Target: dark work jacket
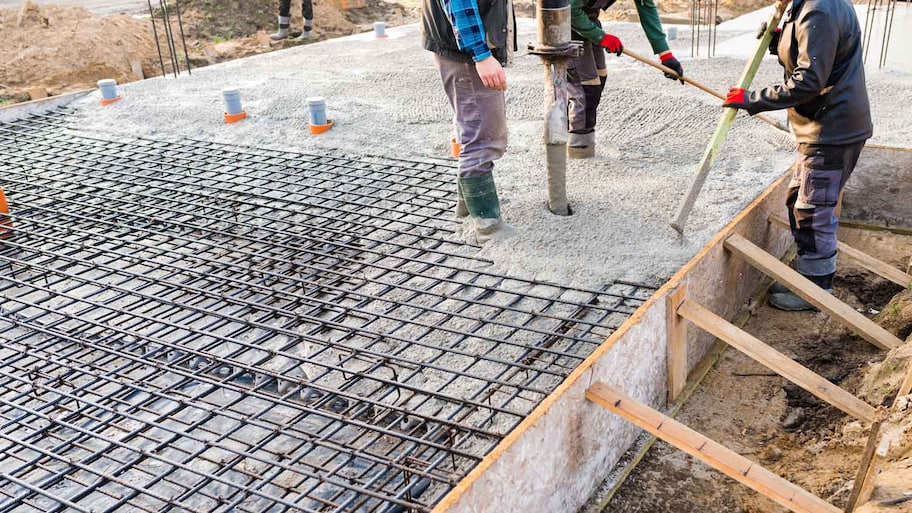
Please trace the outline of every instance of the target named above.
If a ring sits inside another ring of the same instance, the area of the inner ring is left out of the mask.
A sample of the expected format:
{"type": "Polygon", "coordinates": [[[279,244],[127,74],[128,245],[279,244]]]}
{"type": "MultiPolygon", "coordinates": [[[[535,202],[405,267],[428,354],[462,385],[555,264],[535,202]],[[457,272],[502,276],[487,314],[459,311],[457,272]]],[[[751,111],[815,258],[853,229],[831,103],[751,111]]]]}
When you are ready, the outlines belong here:
{"type": "MultiPolygon", "coordinates": [[[[425,49],[453,60],[469,63],[473,62],[472,57],[459,49],[453,29],[443,7],[441,0],[423,0],[422,13],[422,44],[425,49]]],[[[478,8],[488,45],[494,57],[505,67],[508,63],[508,44],[512,44],[514,52],[516,49],[516,28],[514,15],[513,41],[507,41],[508,31],[508,2],[504,0],[478,0],[478,8]]]]}
{"type": "Polygon", "coordinates": [[[862,56],[862,34],[854,8],[848,0],[794,0],[783,27],[778,48],[779,63],[785,68],[785,82],[750,93],[747,111],[753,115],[759,112],[789,108],[789,119],[799,143],[834,145],[856,143],[870,138],[873,131],[862,56]]]}

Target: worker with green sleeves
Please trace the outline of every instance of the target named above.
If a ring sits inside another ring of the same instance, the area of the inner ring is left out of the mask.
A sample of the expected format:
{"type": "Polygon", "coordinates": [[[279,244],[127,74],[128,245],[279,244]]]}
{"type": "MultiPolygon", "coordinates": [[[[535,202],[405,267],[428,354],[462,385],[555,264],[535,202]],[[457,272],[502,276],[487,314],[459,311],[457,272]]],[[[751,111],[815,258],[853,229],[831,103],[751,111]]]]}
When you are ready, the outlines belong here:
{"type": "MultiPolygon", "coordinates": [[[[618,37],[604,32],[598,19],[599,13],[611,7],[617,0],[571,0],[571,17],[572,39],[583,42],[583,51],[581,56],[570,60],[568,64],[569,123],[568,154],[571,158],[585,158],[594,156],[596,113],[607,78],[605,55],[602,50],[621,56],[624,46],[618,37]]],[[[684,72],[681,64],[671,53],[661,24],[657,7],[653,0],[633,0],[642,26],[654,53],[658,54],[662,64],[683,76],[684,72]]],[[[675,80],[680,77],[666,73],[666,77],[675,80]]]]}

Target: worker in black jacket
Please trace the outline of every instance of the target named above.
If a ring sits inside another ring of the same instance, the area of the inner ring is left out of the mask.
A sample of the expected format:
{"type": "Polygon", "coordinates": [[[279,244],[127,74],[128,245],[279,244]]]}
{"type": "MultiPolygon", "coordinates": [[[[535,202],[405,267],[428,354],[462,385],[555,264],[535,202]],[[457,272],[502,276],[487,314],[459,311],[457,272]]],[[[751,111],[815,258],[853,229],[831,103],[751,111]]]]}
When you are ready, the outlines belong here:
{"type": "MultiPolygon", "coordinates": [[[[836,268],[836,236],[838,221],[835,212],[843,187],[853,171],[866,140],[872,136],[873,131],[862,57],[862,35],[855,10],[849,0],[792,0],[782,28],[776,31],[770,49],[785,69],[785,82],[756,91],[731,88],[724,105],[745,110],[752,115],[760,112],[789,108],[788,115],[798,143],[799,156],[793,165],[787,198],[791,228],[798,247],[797,271],[825,290],[831,291],[836,268]]],[[[809,310],[815,307],[777,283],[770,298],[771,305],[784,310],[809,310]]]]}

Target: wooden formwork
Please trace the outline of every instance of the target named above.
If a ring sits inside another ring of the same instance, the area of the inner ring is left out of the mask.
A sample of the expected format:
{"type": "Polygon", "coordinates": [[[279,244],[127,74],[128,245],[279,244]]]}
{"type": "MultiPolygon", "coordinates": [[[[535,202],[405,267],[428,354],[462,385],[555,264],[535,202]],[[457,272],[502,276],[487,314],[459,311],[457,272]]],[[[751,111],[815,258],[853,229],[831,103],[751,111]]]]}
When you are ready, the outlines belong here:
{"type": "MultiPolygon", "coordinates": [[[[687,345],[671,349],[667,343],[669,305],[680,304],[681,298],[675,292],[686,288],[688,299],[698,302],[724,319],[731,319],[743,309],[754,293],[764,274],[724,249],[724,242],[732,235],[740,235],[777,258],[785,254],[792,241],[790,233],[769,223],[770,215],[786,216],[784,201],[788,178],[783,176],[770,186],[710,241],[582,364],[511,433],[461,482],[435,507],[434,512],[545,511],[575,511],[591,497],[596,488],[639,434],[639,429],[586,399],[586,390],[597,381],[617,387],[636,400],[663,411],[669,405],[668,351],[686,349],[686,371],[692,371],[709,351],[716,338],[701,330],[687,330],[687,345]]],[[[679,371],[672,386],[682,388],[685,372],[679,371]]]]}
{"type": "MultiPolygon", "coordinates": [[[[765,272],[874,345],[884,350],[901,346],[903,342],[778,261],[793,242],[785,218],[784,199],[788,176],[776,181],[707,244],[588,359],[435,508],[434,512],[531,511],[577,511],[639,433],[637,425],[796,512],[839,511],[829,504],[682,425],[660,411],[680,406],[682,391],[692,389],[720,351],[711,345],[716,337],[812,393],[866,423],[874,422],[871,439],[877,438],[875,409],[729,323],[746,306],[765,272]]],[[[846,187],[862,205],[846,210],[858,220],[874,215],[875,227],[852,221],[840,230],[839,253],[866,269],[902,286],[912,286],[912,261],[904,273],[912,229],[876,227],[879,215],[894,222],[912,219],[907,202],[881,200],[872,208],[864,198],[882,189],[880,182],[908,185],[912,155],[899,155],[904,149],[881,148],[867,151],[858,168],[864,174],[846,187]],[[855,250],[854,241],[864,241],[871,254],[855,250]]],[[[888,190],[903,194],[899,185],[888,190]]],[[[912,373],[905,386],[912,387],[912,373]]]]}

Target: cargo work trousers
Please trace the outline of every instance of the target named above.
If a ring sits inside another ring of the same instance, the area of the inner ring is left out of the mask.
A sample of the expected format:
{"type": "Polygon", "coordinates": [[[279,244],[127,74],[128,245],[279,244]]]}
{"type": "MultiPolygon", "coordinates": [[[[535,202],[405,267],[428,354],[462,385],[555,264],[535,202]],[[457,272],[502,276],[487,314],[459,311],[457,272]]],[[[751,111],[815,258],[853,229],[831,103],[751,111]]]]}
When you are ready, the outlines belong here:
{"type": "Polygon", "coordinates": [[[458,167],[458,178],[467,178],[479,176],[492,172],[494,166],[493,162],[504,155],[507,145],[507,125],[504,93],[487,88],[482,82],[473,63],[460,62],[435,54],[434,58],[441,77],[444,89],[454,112],[454,122],[456,138],[460,145],[460,151],[458,167]]]}
{"type": "MultiPolygon", "coordinates": [[[[606,55],[603,48],[574,32],[572,38],[583,43],[583,52],[581,56],[573,58],[568,61],[568,110],[569,132],[581,134],[594,132],[596,123],[596,114],[607,77],[606,55]]],[[[601,23],[596,19],[592,20],[600,27],[601,23]]]]}
{"type": "Polygon", "coordinates": [[[854,170],[865,141],[841,146],[800,144],[798,157],[792,168],[792,177],[788,188],[786,204],[789,210],[790,226],[798,248],[799,262],[799,273],[810,275],[827,275],[835,272],[838,219],[834,213],[843,188],[854,170]]]}
{"type": "MultiPolygon", "coordinates": [[[[313,13],[313,5],[312,0],[302,0],[303,19],[312,21],[314,16],[313,13]]],[[[280,0],[279,5],[279,16],[287,17],[291,17],[291,0],[280,0]]]]}

